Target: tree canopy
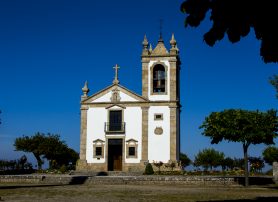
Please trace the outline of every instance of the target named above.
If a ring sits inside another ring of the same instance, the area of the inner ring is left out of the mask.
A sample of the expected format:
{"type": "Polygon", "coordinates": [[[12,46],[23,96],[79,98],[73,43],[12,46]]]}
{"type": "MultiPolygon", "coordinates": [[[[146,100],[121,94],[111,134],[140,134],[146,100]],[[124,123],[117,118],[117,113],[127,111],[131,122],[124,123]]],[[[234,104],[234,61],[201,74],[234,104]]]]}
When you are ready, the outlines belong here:
{"type": "Polygon", "coordinates": [[[206,171],[209,167],[211,171],[214,166],[214,168],[220,166],[223,161],[225,158],[225,156],[223,152],[216,151],[215,149],[209,148],[207,149],[205,149],[199,152],[195,157],[194,165],[197,166],[202,166],[206,171]]]}
{"type": "Polygon", "coordinates": [[[75,164],[78,158],[78,154],[72,149],[67,146],[65,142],[60,140],[60,136],[56,134],[49,134],[51,133],[46,134],[37,132],[34,136],[26,136],[20,137],[15,139],[15,141],[14,145],[17,151],[32,152],[35,157],[37,161],[38,165],[38,169],[41,169],[42,167],[43,162],[42,158],[47,158],[50,162],[50,167],[59,167],[63,165],[68,165],[69,161],[75,164]]]}
{"type": "Polygon", "coordinates": [[[189,157],[184,153],[180,153],[180,158],[181,166],[183,169],[191,164],[191,161],[189,157]]]}
{"type": "Polygon", "coordinates": [[[270,84],[275,88],[276,92],[276,98],[278,98],[278,75],[274,75],[274,76],[270,78],[270,84]]]}
{"type": "Polygon", "coordinates": [[[248,160],[250,164],[250,171],[256,173],[254,172],[258,173],[262,173],[262,168],[265,166],[264,161],[261,157],[249,157],[248,160]]]}
{"type": "Polygon", "coordinates": [[[270,146],[266,148],[263,152],[263,158],[266,163],[270,165],[272,165],[274,161],[278,162],[278,148],[273,146],[270,146]]]}
{"type": "Polygon", "coordinates": [[[261,41],[260,55],[265,63],[278,62],[278,15],[276,1],[264,0],[211,0],[185,0],[181,6],[181,12],[186,13],[185,26],[197,27],[205,18],[207,13],[209,12],[210,18],[213,24],[209,31],[204,34],[204,40],[209,46],[213,46],[216,41],[221,41],[226,33],[229,40],[233,43],[240,41],[241,38],[246,36],[250,33],[250,28],[253,28],[257,39],[261,41]]]}
{"type": "Polygon", "coordinates": [[[274,144],[274,138],[277,137],[278,126],[278,122],[275,110],[270,110],[266,112],[255,111],[251,111],[238,109],[231,109],[218,112],[213,112],[208,116],[200,127],[204,129],[202,134],[205,136],[210,137],[212,144],[216,144],[224,140],[241,143],[243,147],[245,163],[245,172],[246,180],[245,182],[248,186],[248,147],[252,144],[258,144],[263,143],[267,145],[274,144]]]}

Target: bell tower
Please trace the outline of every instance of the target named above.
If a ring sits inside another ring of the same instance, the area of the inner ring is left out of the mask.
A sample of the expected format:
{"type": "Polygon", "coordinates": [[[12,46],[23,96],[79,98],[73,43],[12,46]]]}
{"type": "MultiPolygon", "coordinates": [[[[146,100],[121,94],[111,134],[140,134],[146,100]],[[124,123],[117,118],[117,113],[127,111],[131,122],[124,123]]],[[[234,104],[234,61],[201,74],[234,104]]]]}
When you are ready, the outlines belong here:
{"type": "Polygon", "coordinates": [[[169,51],[167,49],[164,44],[164,42],[161,35],[155,48],[153,50],[151,45],[148,41],[146,35],[145,36],[143,42],[143,48],[141,57],[142,59],[142,93],[143,97],[147,98],[151,101],[178,101],[180,96],[179,86],[180,84],[179,77],[180,65],[179,52],[175,38],[173,33],[170,42],[171,47],[169,51]]]}
{"type": "MultiPolygon", "coordinates": [[[[147,124],[142,127],[148,131],[143,131],[143,140],[144,138],[144,134],[148,134],[145,139],[148,139],[148,145],[153,145],[158,144],[161,146],[156,146],[157,149],[164,152],[164,156],[168,158],[170,162],[179,162],[180,144],[180,65],[179,50],[177,47],[177,43],[173,33],[170,42],[171,49],[169,51],[165,46],[161,33],[156,46],[153,50],[151,43],[150,45],[146,36],[144,36],[142,53],[141,57],[142,67],[142,95],[149,101],[148,116],[147,124]]],[[[148,148],[148,159],[157,159],[161,158],[154,148],[148,148]]]]}

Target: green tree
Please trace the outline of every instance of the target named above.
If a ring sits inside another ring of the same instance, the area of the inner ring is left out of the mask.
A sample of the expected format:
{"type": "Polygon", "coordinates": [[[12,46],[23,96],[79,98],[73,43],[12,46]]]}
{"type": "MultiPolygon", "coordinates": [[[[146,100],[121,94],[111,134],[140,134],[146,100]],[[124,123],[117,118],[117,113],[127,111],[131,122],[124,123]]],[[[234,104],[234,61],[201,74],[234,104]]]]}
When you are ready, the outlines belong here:
{"type": "Polygon", "coordinates": [[[184,168],[188,166],[191,164],[191,161],[189,157],[184,153],[180,153],[180,161],[182,169],[186,169],[184,168]]]}
{"type": "Polygon", "coordinates": [[[211,144],[217,144],[223,140],[242,143],[245,163],[245,185],[248,186],[248,174],[249,176],[248,167],[248,149],[251,144],[258,144],[263,143],[268,145],[270,144],[274,144],[273,140],[277,135],[278,126],[278,122],[275,110],[270,110],[266,112],[230,109],[219,112],[213,112],[208,116],[200,127],[204,129],[202,134],[206,136],[211,138],[211,144]]]}
{"type": "Polygon", "coordinates": [[[212,26],[208,32],[204,34],[204,40],[209,46],[213,46],[216,41],[221,41],[226,33],[229,40],[233,43],[240,41],[241,38],[246,36],[250,33],[250,28],[253,28],[257,39],[261,41],[260,55],[265,63],[278,62],[278,15],[276,3],[275,1],[256,0],[246,0],[242,1],[232,0],[185,0],[181,6],[181,11],[186,14],[185,26],[196,27],[200,25],[200,22],[204,20],[208,11],[210,16],[209,17],[212,22],[212,26]]]}
{"type": "Polygon", "coordinates": [[[21,169],[24,169],[26,162],[27,164],[27,159],[26,155],[25,155],[21,156],[21,157],[18,162],[19,162],[21,169]]]}
{"type": "Polygon", "coordinates": [[[40,133],[36,133],[35,135],[30,137],[26,136],[20,137],[21,138],[16,138],[15,141],[14,145],[16,150],[19,151],[29,152],[33,153],[33,154],[37,161],[38,168],[39,170],[42,168],[42,164],[44,163],[42,159],[42,155],[45,153],[43,147],[44,141],[45,139],[45,135],[40,133]]]}
{"type": "Polygon", "coordinates": [[[269,80],[271,85],[275,88],[276,92],[276,96],[278,99],[278,75],[274,75],[274,76],[269,79],[271,80],[269,80]]]}
{"type": "Polygon", "coordinates": [[[15,141],[14,145],[17,151],[32,152],[35,157],[37,161],[38,166],[38,170],[42,168],[43,161],[42,158],[46,158],[50,161],[50,165],[51,167],[54,161],[55,161],[57,166],[67,165],[70,161],[73,163],[75,163],[77,159],[78,154],[73,150],[69,148],[68,147],[65,142],[60,140],[60,136],[56,134],[51,134],[49,133],[47,134],[37,132],[34,136],[25,136],[18,138],[15,139],[15,141]]]}
{"type": "Polygon", "coordinates": [[[65,142],[60,140],[60,136],[58,135],[50,135],[52,136],[47,136],[49,137],[45,139],[44,148],[44,155],[43,157],[49,160],[50,169],[51,168],[55,169],[59,168],[64,165],[66,166],[70,164],[69,163],[75,164],[77,160],[79,157],[78,153],[73,150],[74,149],[69,148],[65,142]]]}
{"type": "MultiPolygon", "coordinates": [[[[77,160],[78,160],[79,156],[79,154],[74,150],[66,146],[61,146],[63,147],[60,147],[59,151],[56,152],[56,155],[52,155],[52,157],[53,158],[49,159],[50,163],[50,168],[60,168],[62,166],[75,165],[77,160]]],[[[47,156],[46,157],[47,159],[47,156]]]]}
{"type": "Polygon", "coordinates": [[[222,152],[217,151],[211,148],[207,148],[209,149],[205,149],[201,151],[199,151],[199,152],[195,157],[194,165],[197,166],[202,166],[206,171],[209,167],[211,171],[214,166],[214,168],[220,166],[224,159],[224,153],[222,152]]]}
{"type": "Polygon", "coordinates": [[[245,164],[245,160],[242,158],[234,158],[233,161],[233,170],[235,168],[244,170],[245,164]]]}
{"type": "Polygon", "coordinates": [[[261,157],[249,157],[248,160],[250,164],[250,171],[254,173],[259,173],[259,172],[261,173],[262,172],[262,168],[265,166],[263,158],[262,160],[261,157]]]}
{"type": "Polygon", "coordinates": [[[234,167],[234,160],[232,158],[228,157],[226,157],[226,159],[225,157],[221,163],[222,171],[228,170],[232,170],[234,167]]]}
{"type": "Polygon", "coordinates": [[[270,146],[268,147],[264,150],[262,154],[263,154],[263,158],[266,163],[270,165],[274,164],[272,163],[274,162],[278,162],[278,148],[273,146],[270,146]]]}

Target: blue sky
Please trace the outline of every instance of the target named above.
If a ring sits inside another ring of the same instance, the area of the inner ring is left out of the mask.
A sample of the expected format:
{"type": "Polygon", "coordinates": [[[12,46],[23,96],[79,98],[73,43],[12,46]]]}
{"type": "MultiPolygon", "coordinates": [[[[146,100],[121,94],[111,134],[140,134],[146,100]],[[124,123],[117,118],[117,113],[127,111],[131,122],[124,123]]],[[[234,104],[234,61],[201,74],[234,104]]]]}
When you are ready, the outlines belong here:
{"type": "MultiPolygon", "coordinates": [[[[260,42],[255,39],[253,31],[239,43],[232,44],[225,39],[218,43],[212,48],[207,46],[203,41],[203,35],[211,25],[208,19],[197,28],[184,28],[184,15],[180,12],[179,8],[182,1],[174,0],[147,0],[133,1],[121,0],[115,1],[109,0],[105,1],[37,0],[1,0],[0,6],[0,104],[2,124],[0,126],[0,159],[12,159],[20,157],[23,153],[14,151],[13,144],[15,138],[24,135],[32,135],[37,132],[60,134],[62,139],[67,142],[69,146],[79,152],[80,113],[79,115],[81,89],[87,79],[92,94],[111,84],[114,76],[113,67],[116,63],[120,65],[119,78],[122,85],[141,95],[141,62],[140,58],[144,34],[146,34],[150,43],[155,47],[159,34],[159,20],[163,19],[163,36],[165,43],[169,49],[170,34],[174,33],[180,50],[181,65],[181,102],[182,106],[181,121],[181,151],[189,155],[193,159],[197,152],[205,148],[212,147],[231,157],[242,157],[242,146],[238,143],[227,143],[223,142],[212,146],[209,139],[201,135],[202,131],[198,129],[205,117],[212,112],[230,108],[239,108],[253,110],[266,110],[272,108],[277,109],[278,101],[275,97],[275,90],[269,83],[269,77],[277,73],[277,64],[264,64],[259,55],[260,42]]],[[[265,145],[250,146],[250,156],[260,156],[265,145]]]]}

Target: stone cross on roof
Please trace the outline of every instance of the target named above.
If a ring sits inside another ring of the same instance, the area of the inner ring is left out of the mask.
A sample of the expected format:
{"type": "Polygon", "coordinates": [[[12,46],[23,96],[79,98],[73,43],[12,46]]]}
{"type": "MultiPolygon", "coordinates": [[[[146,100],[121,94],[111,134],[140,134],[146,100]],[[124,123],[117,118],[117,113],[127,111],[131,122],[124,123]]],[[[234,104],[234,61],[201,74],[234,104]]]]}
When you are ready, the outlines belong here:
{"type": "Polygon", "coordinates": [[[119,83],[118,76],[118,69],[120,68],[116,63],[115,67],[113,67],[115,70],[115,77],[113,81],[113,84],[118,84],[119,83]]]}
{"type": "Polygon", "coordinates": [[[162,35],[163,23],[163,19],[160,19],[159,22],[160,23],[159,28],[160,31],[159,36],[159,40],[162,41],[163,41],[162,35]]]}

